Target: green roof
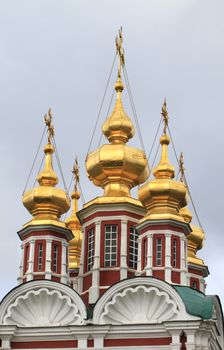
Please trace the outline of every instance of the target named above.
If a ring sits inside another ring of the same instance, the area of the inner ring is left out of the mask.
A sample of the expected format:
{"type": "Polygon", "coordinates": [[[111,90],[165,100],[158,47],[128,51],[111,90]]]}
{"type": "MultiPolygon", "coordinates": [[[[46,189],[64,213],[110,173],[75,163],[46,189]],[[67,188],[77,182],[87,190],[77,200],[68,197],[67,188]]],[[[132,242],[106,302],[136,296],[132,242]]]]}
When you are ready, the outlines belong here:
{"type": "Polygon", "coordinates": [[[186,308],[186,310],[189,314],[200,317],[204,320],[205,319],[210,319],[212,318],[213,308],[214,296],[207,296],[203,294],[203,293],[191,288],[186,286],[174,285],[175,290],[178,292],[184,303],[186,308]]]}

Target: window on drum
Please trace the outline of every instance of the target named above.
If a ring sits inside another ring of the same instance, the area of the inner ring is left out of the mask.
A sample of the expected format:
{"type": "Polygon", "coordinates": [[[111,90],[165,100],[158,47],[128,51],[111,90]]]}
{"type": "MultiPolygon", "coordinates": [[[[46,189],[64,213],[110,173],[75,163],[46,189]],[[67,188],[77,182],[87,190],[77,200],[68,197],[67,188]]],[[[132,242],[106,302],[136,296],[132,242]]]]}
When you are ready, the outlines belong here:
{"type": "Polygon", "coordinates": [[[117,265],[117,225],[105,225],[105,247],[104,262],[104,266],[107,267],[112,267],[117,265]]]}
{"type": "Polygon", "coordinates": [[[95,235],[94,228],[91,228],[88,232],[88,248],[87,265],[87,270],[90,271],[93,265],[94,259],[94,255],[95,239],[95,235]]]}

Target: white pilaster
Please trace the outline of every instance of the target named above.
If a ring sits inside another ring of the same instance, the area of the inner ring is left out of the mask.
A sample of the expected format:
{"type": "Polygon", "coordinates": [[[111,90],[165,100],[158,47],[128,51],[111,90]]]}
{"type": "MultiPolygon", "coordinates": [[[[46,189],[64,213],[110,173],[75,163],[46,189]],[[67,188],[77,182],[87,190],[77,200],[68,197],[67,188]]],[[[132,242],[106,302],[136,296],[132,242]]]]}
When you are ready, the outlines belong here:
{"type": "Polygon", "coordinates": [[[2,337],[0,338],[2,342],[0,349],[4,350],[11,349],[11,342],[9,337],[2,337]]]}
{"type": "Polygon", "coordinates": [[[153,252],[153,234],[154,233],[150,232],[148,233],[147,234],[147,264],[145,268],[146,274],[148,276],[152,276],[153,274],[153,268],[152,270],[153,262],[152,258],[153,252]]]}
{"type": "Polygon", "coordinates": [[[171,283],[171,268],[172,270],[171,261],[171,235],[170,233],[166,233],[165,238],[165,281],[171,283]]]}
{"type": "Polygon", "coordinates": [[[21,284],[23,282],[23,278],[24,262],[24,243],[22,243],[21,246],[21,258],[20,262],[19,271],[18,283],[21,284]]]}
{"type": "Polygon", "coordinates": [[[68,253],[67,255],[68,244],[67,242],[63,242],[62,245],[62,250],[61,265],[62,263],[61,270],[61,282],[65,284],[68,282],[67,264],[67,259],[68,253]]]}
{"type": "Polygon", "coordinates": [[[83,290],[83,277],[82,277],[84,272],[84,268],[85,254],[86,237],[85,233],[85,229],[83,227],[82,229],[82,237],[81,254],[80,261],[79,272],[77,286],[78,290],[77,290],[79,294],[81,294],[83,290]]]}
{"type": "Polygon", "coordinates": [[[27,278],[27,281],[33,280],[34,263],[34,254],[35,242],[36,241],[32,240],[28,243],[30,244],[29,252],[28,265],[28,269],[26,274],[27,278]]]}
{"type": "Polygon", "coordinates": [[[186,262],[187,257],[187,253],[186,248],[187,250],[186,238],[184,237],[180,237],[180,259],[181,277],[181,285],[187,285],[187,260],[186,262]]]}
{"type": "Polygon", "coordinates": [[[127,278],[127,234],[128,236],[127,227],[127,222],[126,220],[122,220],[121,223],[121,244],[120,251],[121,257],[120,262],[121,260],[120,273],[120,278],[121,280],[127,278]]]}
{"type": "Polygon", "coordinates": [[[187,350],[196,350],[196,345],[195,334],[195,330],[185,330],[186,335],[187,337],[187,341],[186,346],[187,350]]]}
{"type": "Polygon", "coordinates": [[[95,224],[95,240],[94,257],[94,261],[92,269],[92,287],[90,287],[89,292],[89,303],[91,304],[96,302],[96,301],[99,297],[99,277],[100,259],[100,255],[101,235],[101,221],[97,221],[95,224]]]}
{"type": "Polygon", "coordinates": [[[172,335],[172,343],[170,345],[170,349],[173,350],[180,350],[180,345],[181,347],[180,340],[180,334],[181,330],[171,330],[170,332],[172,335]]]}
{"type": "Polygon", "coordinates": [[[52,246],[52,239],[47,239],[46,242],[46,254],[45,271],[46,271],[45,274],[45,279],[49,279],[50,281],[51,277],[51,266],[52,258],[51,260],[52,246]]]}
{"type": "Polygon", "coordinates": [[[142,239],[140,236],[138,239],[138,262],[137,267],[136,276],[140,276],[141,275],[142,265],[141,261],[142,247],[142,239]]]}

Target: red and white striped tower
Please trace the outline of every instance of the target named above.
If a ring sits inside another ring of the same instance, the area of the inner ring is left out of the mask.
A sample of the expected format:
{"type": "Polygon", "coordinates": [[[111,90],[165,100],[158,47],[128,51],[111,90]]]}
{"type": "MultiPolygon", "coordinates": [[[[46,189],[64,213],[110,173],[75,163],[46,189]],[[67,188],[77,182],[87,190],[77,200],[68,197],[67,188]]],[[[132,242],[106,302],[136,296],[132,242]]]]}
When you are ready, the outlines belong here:
{"type": "Polygon", "coordinates": [[[53,128],[50,110],[44,118],[48,127],[48,142],[44,149],[45,157],[45,165],[43,170],[38,174],[37,179],[39,186],[27,191],[23,196],[23,204],[32,215],[33,217],[29,222],[25,224],[18,234],[22,242],[22,252],[20,268],[19,283],[39,279],[46,279],[66,283],[68,282],[67,266],[68,260],[68,243],[73,237],[71,232],[61,220],[60,222],[60,216],[66,212],[70,206],[70,201],[66,193],[62,190],[55,187],[58,182],[57,176],[53,169],[52,156],[54,152],[54,148],[52,144],[53,134],[53,128]]]}
{"type": "Polygon", "coordinates": [[[112,284],[128,277],[134,276],[137,268],[137,243],[138,235],[135,227],[138,222],[145,214],[145,210],[139,201],[131,197],[130,190],[134,187],[144,182],[147,178],[149,174],[145,153],[142,150],[126,145],[127,141],[134,136],[134,126],[124,110],[121,97],[122,92],[124,88],[121,78],[121,67],[124,63],[122,44],[122,38],[120,32],[120,38],[117,42],[117,48],[120,60],[119,62],[118,77],[115,86],[115,90],[117,95],[114,109],[112,113],[103,124],[102,130],[109,142],[87,156],[86,162],[86,166],[89,177],[95,185],[104,188],[104,195],[95,199],[84,205],[84,208],[78,213],[83,229],[83,241],[78,285],[79,291],[86,303],[95,303],[101,294],[112,284]]]}

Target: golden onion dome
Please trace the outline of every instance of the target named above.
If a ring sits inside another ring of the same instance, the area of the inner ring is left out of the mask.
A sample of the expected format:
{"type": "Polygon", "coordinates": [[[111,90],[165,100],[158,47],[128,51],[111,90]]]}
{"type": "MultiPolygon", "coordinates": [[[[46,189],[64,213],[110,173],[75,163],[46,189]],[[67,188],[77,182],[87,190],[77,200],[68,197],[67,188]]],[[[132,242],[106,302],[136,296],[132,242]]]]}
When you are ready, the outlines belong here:
{"type": "MultiPolygon", "coordinates": [[[[191,263],[200,265],[204,265],[204,261],[196,256],[197,252],[197,251],[201,249],[203,246],[203,242],[205,238],[205,234],[202,228],[191,224],[190,226],[192,230],[192,232],[187,236],[188,256],[188,263],[191,263]]],[[[190,210],[186,207],[180,209],[180,214],[184,219],[186,222],[190,223],[192,219],[192,214],[190,210]]]]}
{"type": "Polygon", "coordinates": [[[78,210],[78,201],[80,197],[80,193],[78,191],[74,191],[71,195],[72,203],[72,210],[71,215],[65,222],[67,227],[72,231],[74,238],[70,241],[69,242],[69,269],[74,269],[79,268],[80,262],[81,250],[82,238],[81,225],[78,218],[76,214],[78,210]]]}
{"type": "Polygon", "coordinates": [[[70,241],[69,242],[69,269],[75,269],[79,268],[80,262],[81,250],[82,238],[81,225],[77,216],[78,208],[78,201],[80,197],[80,193],[78,192],[77,188],[79,181],[79,168],[77,159],[76,157],[75,163],[73,169],[73,171],[75,182],[74,190],[71,195],[72,203],[72,209],[70,217],[65,221],[67,227],[72,231],[74,238],[70,241]]]}
{"type": "Polygon", "coordinates": [[[41,224],[52,223],[59,226],[65,227],[64,223],[60,221],[61,215],[65,213],[69,209],[70,205],[70,200],[66,194],[63,190],[55,187],[58,182],[58,178],[56,174],[53,169],[52,159],[52,155],[54,152],[54,148],[51,142],[51,134],[54,127],[50,123],[51,131],[48,130],[49,134],[48,139],[48,144],[44,147],[45,159],[45,165],[43,170],[38,174],[37,179],[39,186],[32,189],[26,192],[23,196],[23,204],[33,217],[31,221],[26,224],[25,226],[32,224],[34,225],[41,224]]]}
{"type": "Polygon", "coordinates": [[[102,146],[98,149],[87,156],[86,163],[86,167],[90,180],[97,186],[104,188],[104,196],[109,197],[130,197],[130,190],[134,187],[144,182],[149,177],[149,172],[146,155],[142,150],[126,145],[127,141],[134,135],[134,127],[130,119],[125,112],[123,106],[121,96],[124,87],[119,75],[115,87],[115,89],[117,94],[115,106],[113,112],[107,119],[103,125],[102,130],[110,143],[102,146]]]}
{"type": "Polygon", "coordinates": [[[164,102],[162,113],[165,124],[163,134],[160,139],[160,143],[162,147],[162,152],[160,161],[153,171],[154,179],[149,181],[139,188],[138,195],[139,193],[139,199],[146,208],[147,210],[146,216],[141,221],[149,220],[166,219],[171,219],[184,222],[183,217],[179,213],[180,209],[187,204],[186,199],[186,186],[182,182],[176,181],[173,179],[175,175],[175,169],[170,163],[168,157],[168,146],[170,142],[170,137],[166,134],[166,130],[168,123],[168,114],[166,110],[166,102],[164,102]]]}

